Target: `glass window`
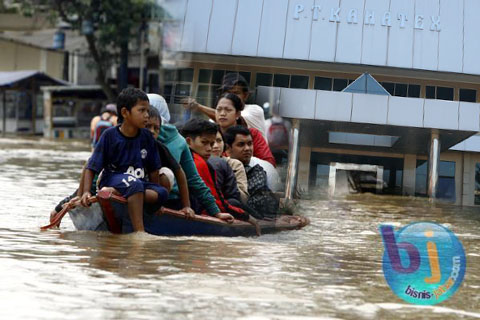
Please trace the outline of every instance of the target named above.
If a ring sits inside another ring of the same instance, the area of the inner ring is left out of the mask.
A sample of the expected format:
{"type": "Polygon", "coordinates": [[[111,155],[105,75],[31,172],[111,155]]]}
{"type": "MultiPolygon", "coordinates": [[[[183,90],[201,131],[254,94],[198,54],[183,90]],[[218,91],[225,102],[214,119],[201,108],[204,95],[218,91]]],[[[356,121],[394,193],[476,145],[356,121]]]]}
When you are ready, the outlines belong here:
{"type": "Polygon", "coordinates": [[[333,84],[333,91],[341,91],[346,88],[348,84],[348,80],[346,79],[334,79],[333,84]]]}
{"type": "Polygon", "coordinates": [[[381,85],[386,89],[384,90],[388,91],[393,97],[395,89],[395,84],[393,83],[386,82],[382,82],[381,85]]]}
{"type": "Polygon", "coordinates": [[[288,88],[289,86],[290,75],[281,74],[275,74],[274,77],[273,86],[276,87],[283,87],[288,88]]]}
{"type": "Polygon", "coordinates": [[[225,73],[225,71],[223,70],[213,70],[212,77],[212,79],[211,83],[216,84],[222,84],[223,77],[225,73]]]}
{"type": "Polygon", "coordinates": [[[290,88],[297,88],[304,89],[308,89],[308,87],[309,77],[307,76],[296,75],[292,75],[291,78],[290,88]]]}
{"type": "Polygon", "coordinates": [[[199,76],[199,82],[202,83],[210,83],[212,72],[212,70],[204,69],[200,69],[199,76]]]}
{"type": "Polygon", "coordinates": [[[168,70],[164,70],[164,81],[173,81],[175,80],[176,70],[170,70],[166,69],[168,70]]]}
{"type": "Polygon", "coordinates": [[[174,103],[179,104],[184,97],[190,96],[190,90],[191,86],[187,84],[177,84],[175,87],[175,94],[174,103]]]}
{"type": "Polygon", "coordinates": [[[171,96],[172,94],[173,86],[172,84],[168,84],[164,86],[164,90],[163,94],[165,99],[167,102],[167,103],[171,103],[171,96]]]}
{"type": "Polygon", "coordinates": [[[427,181],[428,165],[428,161],[426,160],[417,160],[416,166],[416,170],[415,191],[415,195],[420,196],[426,196],[427,194],[427,181]]]}
{"type": "Polygon", "coordinates": [[[249,72],[240,72],[242,71],[238,72],[240,75],[244,77],[248,84],[250,84],[251,77],[251,73],[249,72]]]}
{"type": "Polygon", "coordinates": [[[476,163],[475,168],[475,183],[474,200],[474,204],[476,205],[480,205],[480,163],[476,163]]]}
{"type": "Polygon", "coordinates": [[[439,168],[439,176],[442,177],[455,177],[455,162],[451,161],[440,161],[439,168]]]}
{"type": "Polygon", "coordinates": [[[460,89],[459,92],[459,99],[460,101],[471,102],[476,102],[476,99],[477,91],[472,89],[460,89]]]}
{"type": "Polygon", "coordinates": [[[451,161],[440,161],[439,168],[439,175],[437,189],[436,194],[437,198],[446,200],[454,202],[456,198],[455,189],[455,162],[451,161]]]}
{"type": "Polygon", "coordinates": [[[448,100],[453,101],[454,97],[454,90],[453,88],[443,87],[437,87],[437,94],[436,98],[439,99],[444,100],[448,100]]]}
{"type": "Polygon", "coordinates": [[[331,91],[332,89],[332,78],[319,77],[315,77],[314,84],[314,89],[319,90],[324,90],[331,91]]]}
{"type": "Polygon", "coordinates": [[[193,70],[192,68],[188,68],[186,69],[179,69],[178,72],[178,81],[185,82],[192,82],[193,80],[193,70]]]}
{"type": "Polygon", "coordinates": [[[268,73],[257,73],[256,78],[256,86],[272,86],[273,75],[268,73]]]}
{"type": "Polygon", "coordinates": [[[429,99],[435,99],[436,95],[435,92],[436,87],[432,86],[426,86],[426,98],[429,99]]]}
{"type": "Polygon", "coordinates": [[[414,85],[410,84],[408,87],[408,97],[414,97],[419,98],[420,96],[420,85],[414,85]]]}
{"type": "Polygon", "coordinates": [[[407,97],[407,84],[401,84],[397,83],[396,85],[395,83],[395,94],[393,95],[403,97],[407,97]]]}

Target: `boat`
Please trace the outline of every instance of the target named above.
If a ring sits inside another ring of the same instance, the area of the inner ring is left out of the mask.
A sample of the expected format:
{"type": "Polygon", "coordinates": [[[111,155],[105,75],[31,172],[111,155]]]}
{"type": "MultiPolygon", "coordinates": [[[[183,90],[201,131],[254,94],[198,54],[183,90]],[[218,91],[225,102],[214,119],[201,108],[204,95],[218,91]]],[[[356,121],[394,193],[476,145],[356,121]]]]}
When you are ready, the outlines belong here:
{"type": "MultiPolygon", "coordinates": [[[[187,219],[183,212],[162,207],[157,212],[144,212],[144,221],[145,231],[153,235],[166,236],[219,236],[232,237],[257,235],[255,228],[252,224],[239,220],[229,223],[213,217],[202,215],[197,215],[192,219],[187,219]]],[[[87,208],[78,205],[66,208],[74,225],[77,230],[106,231],[119,234],[134,232],[129,218],[126,198],[114,194],[111,190],[103,189],[98,192],[96,196],[91,198],[92,205],[87,208]]],[[[274,220],[257,220],[263,234],[267,234],[300,229],[309,224],[308,218],[295,215],[280,215],[274,220]]],[[[55,226],[55,220],[50,224],[55,226]]]]}

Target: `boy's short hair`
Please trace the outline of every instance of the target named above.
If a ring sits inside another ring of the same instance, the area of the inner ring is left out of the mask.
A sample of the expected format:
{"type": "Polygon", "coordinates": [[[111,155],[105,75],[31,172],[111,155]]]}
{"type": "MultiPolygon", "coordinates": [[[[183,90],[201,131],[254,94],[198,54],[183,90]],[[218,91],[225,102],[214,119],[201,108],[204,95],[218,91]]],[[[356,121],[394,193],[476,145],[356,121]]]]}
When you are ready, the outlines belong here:
{"type": "Polygon", "coordinates": [[[125,88],[119,93],[117,100],[117,109],[118,121],[119,123],[123,122],[123,117],[121,113],[121,108],[125,108],[129,111],[136,105],[138,101],[145,101],[149,102],[148,96],[142,90],[135,88],[125,88]]]}
{"type": "Polygon", "coordinates": [[[180,132],[185,138],[189,137],[193,139],[199,136],[206,134],[212,134],[216,135],[219,129],[217,124],[203,119],[196,118],[192,118],[183,126],[180,132]]]}
{"type": "Polygon", "coordinates": [[[251,133],[248,128],[247,128],[243,126],[234,126],[227,129],[224,135],[224,139],[225,145],[229,146],[231,147],[235,140],[238,134],[247,136],[251,135],[251,133]]]}

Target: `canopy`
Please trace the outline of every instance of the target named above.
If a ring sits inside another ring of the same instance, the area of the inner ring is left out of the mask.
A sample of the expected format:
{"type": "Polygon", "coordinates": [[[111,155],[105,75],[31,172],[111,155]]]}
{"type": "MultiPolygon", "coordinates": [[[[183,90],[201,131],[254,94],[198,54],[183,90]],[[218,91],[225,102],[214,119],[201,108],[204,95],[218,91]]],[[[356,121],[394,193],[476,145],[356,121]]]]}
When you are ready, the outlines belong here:
{"type": "Polygon", "coordinates": [[[20,87],[25,86],[30,80],[34,80],[39,84],[36,86],[50,85],[54,84],[59,85],[68,85],[69,83],[65,81],[58,79],[52,77],[44,73],[37,70],[23,70],[19,71],[0,72],[0,88],[10,87],[11,88],[16,87],[20,87]]]}

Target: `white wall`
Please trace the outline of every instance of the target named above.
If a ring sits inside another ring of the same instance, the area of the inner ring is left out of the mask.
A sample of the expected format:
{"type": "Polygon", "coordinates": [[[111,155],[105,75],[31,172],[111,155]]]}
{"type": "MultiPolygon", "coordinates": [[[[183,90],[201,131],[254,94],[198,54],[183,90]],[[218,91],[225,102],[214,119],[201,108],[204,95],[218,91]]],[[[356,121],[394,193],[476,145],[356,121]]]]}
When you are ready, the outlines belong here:
{"type": "Polygon", "coordinates": [[[480,28],[480,1],[475,0],[210,0],[186,0],[181,50],[189,52],[209,53],[318,61],[386,66],[472,74],[480,74],[480,65],[477,60],[480,55],[480,38],[477,33],[480,28]]]}

